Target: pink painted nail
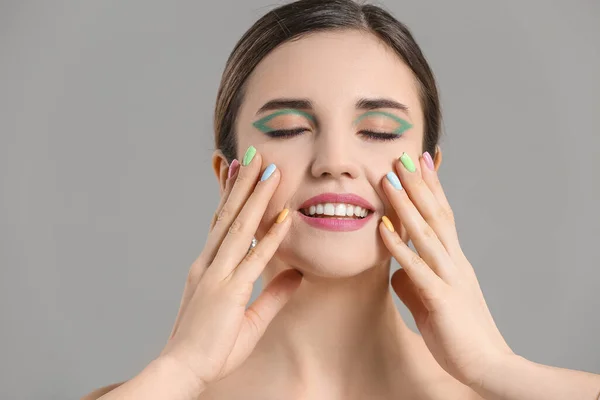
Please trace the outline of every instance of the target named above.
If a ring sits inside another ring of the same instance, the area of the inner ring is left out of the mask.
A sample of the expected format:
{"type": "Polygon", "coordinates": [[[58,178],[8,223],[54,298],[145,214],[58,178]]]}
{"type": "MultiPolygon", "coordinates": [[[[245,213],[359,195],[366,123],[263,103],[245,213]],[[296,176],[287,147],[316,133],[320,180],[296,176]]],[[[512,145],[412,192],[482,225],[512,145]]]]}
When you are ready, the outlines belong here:
{"type": "Polygon", "coordinates": [[[233,176],[239,167],[240,164],[238,160],[236,159],[234,159],[230,165],[229,167],[228,174],[228,179],[232,177],[230,176],[233,176]]]}
{"type": "Polygon", "coordinates": [[[433,171],[434,169],[434,164],[431,156],[427,151],[423,153],[423,157],[428,168],[433,171]]]}

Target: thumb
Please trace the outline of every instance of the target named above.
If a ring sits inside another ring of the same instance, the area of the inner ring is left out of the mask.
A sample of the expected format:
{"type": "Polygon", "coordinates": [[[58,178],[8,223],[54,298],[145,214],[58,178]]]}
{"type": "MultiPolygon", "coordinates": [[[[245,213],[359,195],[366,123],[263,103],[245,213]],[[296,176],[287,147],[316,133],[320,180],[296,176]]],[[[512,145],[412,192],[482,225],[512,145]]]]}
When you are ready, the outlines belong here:
{"type": "Polygon", "coordinates": [[[391,282],[392,287],[400,299],[407,307],[416,321],[427,313],[427,309],[423,304],[417,291],[416,287],[410,279],[406,272],[402,267],[392,275],[391,282]]]}
{"type": "Polygon", "coordinates": [[[245,324],[247,328],[248,341],[253,344],[257,342],[264,333],[267,327],[272,320],[288,301],[299,286],[302,281],[302,273],[294,269],[286,269],[271,280],[259,296],[248,308],[245,313],[246,320],[245,324]]]}

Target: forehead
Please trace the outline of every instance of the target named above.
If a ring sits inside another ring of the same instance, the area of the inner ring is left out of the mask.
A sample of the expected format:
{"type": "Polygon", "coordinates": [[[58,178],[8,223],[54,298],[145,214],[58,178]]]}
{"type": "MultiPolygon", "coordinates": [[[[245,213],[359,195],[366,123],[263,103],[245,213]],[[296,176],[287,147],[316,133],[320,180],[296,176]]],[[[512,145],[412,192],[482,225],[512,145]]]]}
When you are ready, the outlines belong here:
{"type": "Polygon", "coordinates": [[[412,72],[396,53],[372,34],[358,31],[334,31],[314,33],[295,41],[284,43],[273,50],[259,63],[248,79],[245,101],[241,111],[255,111],[268,100],[279,97],[299,97],[311,99],[318,108],[325,110],[330,109],[334,106],[351,106],[358,98],[369,97],[388,97],[407,105],[413,111],[420,110],[415,78],[412,72]]]}

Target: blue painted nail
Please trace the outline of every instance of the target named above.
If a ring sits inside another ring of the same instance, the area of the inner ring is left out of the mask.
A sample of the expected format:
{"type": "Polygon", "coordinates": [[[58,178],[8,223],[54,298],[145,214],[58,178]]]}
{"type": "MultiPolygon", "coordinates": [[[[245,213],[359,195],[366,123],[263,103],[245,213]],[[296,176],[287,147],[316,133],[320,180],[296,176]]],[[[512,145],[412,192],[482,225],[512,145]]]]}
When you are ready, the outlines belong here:
{"type": "Polygon", "coordinates": [[[388,172],[386,176],[389,181],[395,189],[402,190],[402,186],[398,177],[394,172],[388,172]]]}
{"type": "Polygon", "coordinates": [[[276,168],[275,164],[271,163],[271,164],[267,166],[262,175],[261,180],[262,181],[264,181],[269,178],[276,169],[276,168]]]}

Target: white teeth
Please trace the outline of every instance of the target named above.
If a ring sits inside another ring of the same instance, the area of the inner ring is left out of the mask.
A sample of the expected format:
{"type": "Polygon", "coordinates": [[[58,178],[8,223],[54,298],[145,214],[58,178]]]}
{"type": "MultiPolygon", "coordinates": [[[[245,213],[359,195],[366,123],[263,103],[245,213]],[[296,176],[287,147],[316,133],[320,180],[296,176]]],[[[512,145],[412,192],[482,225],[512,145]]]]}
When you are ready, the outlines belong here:
{"type": "Polygon", "coordinates": [[[368,210],[356,205],[340,203],[325,203],[321,204],[313,205],[308,208],[302,210],[305,214],[310,216],[317,215],[335,216],[344,217],[355,217],[364,218],[369,214],[369,210],[368,210]]]}
{"type": "Polygon", "coordinates": [[[346,205],[344,204],[337,204],[335,207],[335,215],[338,216],[346,216],[346,205]]]}
{"type": "Polygon", "coordinates": [[[331,203],[325,203],[324,208],[324,215],[332,216],[335,215],[335,209],[333,204],[331,203]]]}

